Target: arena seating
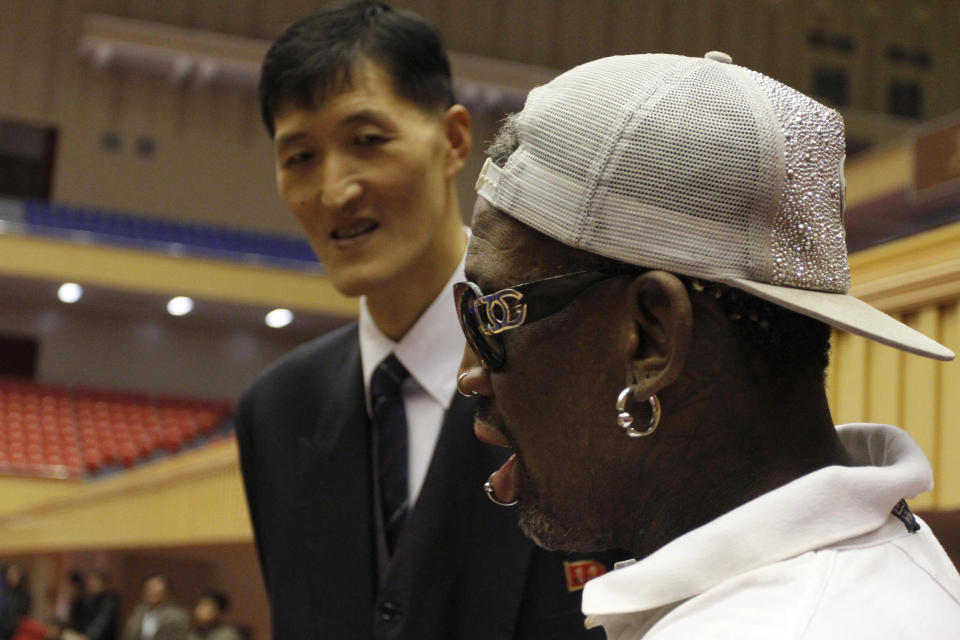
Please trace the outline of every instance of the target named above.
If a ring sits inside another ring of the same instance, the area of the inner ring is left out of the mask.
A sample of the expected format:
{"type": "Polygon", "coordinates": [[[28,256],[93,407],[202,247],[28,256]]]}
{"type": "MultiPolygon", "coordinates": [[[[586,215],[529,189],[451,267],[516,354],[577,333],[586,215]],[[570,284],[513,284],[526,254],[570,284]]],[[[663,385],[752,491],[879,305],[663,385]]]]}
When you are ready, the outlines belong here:
{"type": "MultiPolygon", "coordinates": [[[[74,238],[88,236],[92,241],[125,245],[145,249],[202,255],[235,260],[264,262],[316,268],[318,263],[308,243],[299,238],[210,225],[174,221],[124,212],[106,211],[35,200],[25,200],[23,204],[22,221],[30,232],[50,234],[74,238]]],[[[7,218],[15,217],[8,211],[7,218]]]]}
{"type": "Polygon", "coordinates": [[[213,435],[229,433],[230,404],[222,401],[89,388],[53,385],[15,378],[0,378],[0,472],[53,477],[86,477],[123,468],[205,442],[213,435]]]}

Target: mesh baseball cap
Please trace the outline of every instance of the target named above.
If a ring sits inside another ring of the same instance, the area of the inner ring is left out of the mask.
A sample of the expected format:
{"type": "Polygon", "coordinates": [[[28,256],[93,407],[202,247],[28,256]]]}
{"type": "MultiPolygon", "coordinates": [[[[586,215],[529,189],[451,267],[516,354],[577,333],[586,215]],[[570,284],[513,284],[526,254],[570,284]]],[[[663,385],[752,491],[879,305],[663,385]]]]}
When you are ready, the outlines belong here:
{"type": "Polygon", "coordinates": [[[850,282],[843,221],[845,137],[842,116],[799,92],[757,72],[732,64],[728,55],[712,51],[703,58],[653,54],[608,57],[580,65],[531,91],[517,120],[519,145],[501,168],[488,159],[477,182],[478,194],[499,210],[566,245],[631,264],[721,282],[842,329],[909,352],[941,360],[953,359],[952,351],[848,293],[850,282]]]}

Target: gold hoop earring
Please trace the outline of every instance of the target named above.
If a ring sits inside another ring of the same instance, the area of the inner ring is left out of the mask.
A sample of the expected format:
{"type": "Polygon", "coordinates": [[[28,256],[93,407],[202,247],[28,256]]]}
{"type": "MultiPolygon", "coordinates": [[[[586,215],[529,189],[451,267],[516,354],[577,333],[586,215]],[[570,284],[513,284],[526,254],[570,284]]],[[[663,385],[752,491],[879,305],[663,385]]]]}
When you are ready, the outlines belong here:
{"type": "Polygon", "coordinates": [[[618,413],[617,422],[620,427],[624,430],[629,437],[634,438],[645,437],[651,435],[657,428],[660,422],[661,416],[661,406],[656,394],[651,395],[647,401],[650,406],[651,414],[646,429],[640,431],[632,426],[636,418],[626,409],[626,400],[636,392],[637,385],[631,385],[623,389],[619,394],[616,405],[616,409],[618,413]]]}

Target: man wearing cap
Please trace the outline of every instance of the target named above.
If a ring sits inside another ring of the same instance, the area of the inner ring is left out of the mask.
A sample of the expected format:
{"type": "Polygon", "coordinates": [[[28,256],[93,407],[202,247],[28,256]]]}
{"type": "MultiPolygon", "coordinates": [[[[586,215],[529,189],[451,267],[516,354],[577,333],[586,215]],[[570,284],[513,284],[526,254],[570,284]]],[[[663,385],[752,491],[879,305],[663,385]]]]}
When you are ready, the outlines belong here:
{"type": "Polygon", "coordinates": [[[488,480],[492,499],[517,508],[523,531],[544,548],[574,550],[626,547],[635,559],[587,584],[582,604],[590,626],[603,626],[608,638],[960,638],[960,577],[928,527],[911,513],[906,500],[932,487],[931,467],[909,435],[892,425],[832,423],[824,388],[831,325],[931,359],[951,360],[952,351],[851,296],[842,216],[844,136],[840,115],[788,87],[713,52],[701,59],[661,54],[613,57],[587,63],[532,91],[522,112],[506,121],[481,175],[463,283],[454,286],[456,307],[468,344],[460,368],[462,390],[480,396],[474,429],[480,440],[512,449],[514,454],[488,480]]]}

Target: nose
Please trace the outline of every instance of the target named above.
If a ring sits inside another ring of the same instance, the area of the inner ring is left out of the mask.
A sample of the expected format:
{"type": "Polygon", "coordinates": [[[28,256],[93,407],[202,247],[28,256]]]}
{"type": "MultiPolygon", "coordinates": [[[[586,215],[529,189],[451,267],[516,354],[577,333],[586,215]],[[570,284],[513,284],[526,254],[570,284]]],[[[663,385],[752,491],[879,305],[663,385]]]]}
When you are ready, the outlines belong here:
{"type": "Polygon", "coordinates": [[[457,388],[462,395],[471,396],[475,395],[492,396],[492,388],[489,370],[481,358],[466,344],[457,373],[457,388]]]}
{"type": "Polygon", "coordinates": [[[336,209],[343,208],[359,197],[362,193],[361,183],[356,173],[349,164],[335,157],[328,157],[324,163],[320,180],[320,201],[324,207],[336,209]]]}

